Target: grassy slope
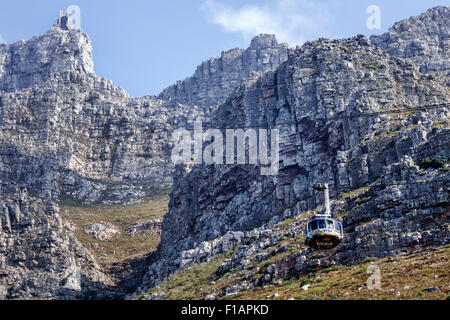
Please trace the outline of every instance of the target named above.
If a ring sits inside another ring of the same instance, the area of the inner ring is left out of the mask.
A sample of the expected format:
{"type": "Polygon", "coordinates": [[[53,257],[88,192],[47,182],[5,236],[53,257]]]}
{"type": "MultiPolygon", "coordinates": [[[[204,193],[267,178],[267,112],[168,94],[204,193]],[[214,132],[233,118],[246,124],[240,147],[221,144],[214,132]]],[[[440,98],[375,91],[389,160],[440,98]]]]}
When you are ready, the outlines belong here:
{"type": "Polygon", "coordinates": [[[87,206],[61,205],[60,213],[63,219],[71,222],[76,228],[74,232],[78,240],[86,246],[92,251],[98,262],[103,264],[112,263],[144,255],[156,249],[160,239],[160,235],[154,232],[147,232],[130,235],[124,232],[134,223],[141,220],[160,219],[164,216],[168,209],[169,196],[167,194],[155,196],[156,197],[141,204],[130,206],[120,206],[116,205],[102,206],[87,206]],[[120,229],[120,234],[116,234],[112,239],[105,241],[97,240],[83,232],[83,226],[86,224],[103,223],[111,223],[120,229]]]}
{"type": "MultiPolygon", "coordinates": [[[[450,258],[450,245],[426,248],[411,254],[403,254],[378,260],[371,257],[361,264],[353,266],[338,266],[307,275],[300,275],[296,278],[284,279],[268,285],[244,291],[233,297],[224,296],[223,299],[320,299],[449,299],[450,289],[450,258]],[[381,270],[381,290],[369,290],[365,285],[370,275],[366,271],[371,264],[376,264],[381,270]],[[433,286],[439,287],[438,291],[426,291],[433,286]],[[310,284],[308,291],[300,288],[306,284],[310,284]]],[[[194,265],[187,269],[176,272],[173,276],[148,292],[137,297],[137,299],[148,299],[152,293],[163,294],[163,299],[202,299],[207,295],[213,292],[224,292],[225,288],[240,282],[240,274],[227,274],[221,277],[217,277],[216,272],[221,263],[226,258],[225,254],[215,258],[208,263],[194,265]]]]}

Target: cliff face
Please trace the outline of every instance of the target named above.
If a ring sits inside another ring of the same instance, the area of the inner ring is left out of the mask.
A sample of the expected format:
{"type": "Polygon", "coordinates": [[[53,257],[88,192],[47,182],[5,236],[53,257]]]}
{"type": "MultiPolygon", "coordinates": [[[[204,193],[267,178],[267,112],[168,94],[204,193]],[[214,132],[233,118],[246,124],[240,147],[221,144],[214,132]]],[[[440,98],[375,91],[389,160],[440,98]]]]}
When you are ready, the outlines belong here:
{"type": "Polygon", "coordinates": [[[72,233],[72,226],[62,221],[58,213],[58,206],[53,203],[29,196],[25,187],[20,188],[3,183],[0,190],[0,300],[17,298],[22,299],[37,297],[44,299],[71,299],[112,298],[121,293],[120,289],[114,288],[114,282],[101,269],[92,256],[75,238],[72,233]]]}
{"type": "Polygon", "coordinates": [[[287,59],[287,54],[288,48],[287,44],[279,44],[274,35],[261,35],[254,38],[251,43],[250,47],[244,50],[240,49],[234,49],[223,52],[221,56],[205,61],[200,65],[192,76],[165,89],[158,97],[167,100],[173,100],[183,104],[196,105],[203,107],[209,107],[225,100],[240,83],[244,79],[248,78],[253,73],[263,73],[275,69],[283,62],[287,59]]]}
{"type": "Polygon", "coordinates": [[[102,88],[108,84],[98,77],[67,72],[56,75],[41,86],[14,92],[1,94],[0,101],[1,108],[0,113],[2,126],[0,156],[3,160],[0,172],[0,178],[14,180],[19,183],[26,183],[28,187],[44,196],[57,199],[61,193],[67,193],[71,196],[83,201],[94,202],[102,197],[102,191],[105,187],[100,180],[111,179],[119,181],[145,181],[149,183],[171,182],[170,176],[173,167],[170,161],[170,138],[175,124],[180,124],[198,115],[195,109],[148,98],[138,99],[129,98],[112,89],[102,88]],[[86,199],[82,194],[90,194],[91,199],[86,199]]]}
{"type": "Polygon", "coordinates": [[[255,38],[249,49],[231,51],[202,65],[188,83],[193,81],[213,98],[204,100],[194,93],[188,93],[189,99],[170,97],[163,93],[159,96],[165,100],[154,97],[130,98],[124,90],[115,86],[108,80],[94,75],[91,43],[85,32],[56,25],[43,36],[13,44],[0,46],[0,121],[2,129],[0,133],[2,163],[0,177],[27,184],[29,188],[43,196],[58,199],[62,194],[91,204],[108,196],[108,185],[99,180],[112,179],[118,181],[156,183],[171,183],[173,167],[170,159],[172,130],[192,122],[196,118],[203,115],[203,109],[196,106],[223,100],[244,77],[254,71],[260,72],[274,68],[285,58],[286,46],[278,44],[273,36],[262,36],[255,38]],[[189,106],[180,104],[189,102],[189,106]]]}
{"type": "MultiPolygon", "coordinates": [[[[99,290],[98,299],[122,293],[100,269],[89,252],[76,241],[71,230],[61,222],[56,205],[52,201],[72,201],[91,204],[134,204],[152,194],[148,184],[172,183],[171,138],[174,129],[194,122],[203,112],[192,99],[170,99],[154,97],[132,98],[122,89],[94,73],[91,41],[83,31],[72,29],[62,15],[48,32],[41,36],[11,44],[0,45],[0,181],[14,188],[2,194],[2,209],[0,213],[0,298],[84,298],[86,293],[99,290]],[[193,103],[187,107],[178,101],[193,103]],[[38,198],[28,197],[28,191],[38,198]]],[[[247,75],[254,71],[262,72],[280,64],[287,47],[278,44],[273,36],[261,36],[254,40],[248,50],[233,50],[199,68],[205,76],[195,83],[205,91],[214,78],[216,88],[206,99],[221,100],[247,75]]]]}
{"type": "MultiPolygon", "coordinates": [[[[370,256],[383,257],[430,242],[439,243],[449,240],[448,208],[449,110],[448,70],[445,63],[439,65],[439,72],[432,76],[420,66],[429,58],[416,51],[414,60],[398,58],[381,49],[382,45],[375,41],[375,45],[362,36],[345,40],[318,40],[289,51],[288,59],[275,70],[245,81],[226,102],[214,108],[210,115],[212,128],[261,126],[280,129],[280,169],[277,176],[262,177],[258,167],[233,165],[219,166],[195,166],[189,170],[179,167],[176,173],[169,211],[163,222],[161,243],[159,249],[160,259],[151,266],[142,288],[154,285],[173,271],[194,262],[206,261],[216,254],[238,246],[238,250],[225,267],[241,269],[248,266],[248,260],[267,247],[266,242],[274,246],[271,228],[281,221],[300,216],[318,208],[312,185],[319,183],[329,183],[333,199],[333,210],[343,221],[346,237],[342,245],[317,259],[314,250],[305,249],[283,261],[281,268],[286,273],[342,263],[354,263],[370,256]],[[353,190],[363,190],[360,198],[351,197],[353,190]],[[428,165],[435,160],[442,164],[428,165]]],[[[447,21],[448,8],[436,8],[408,22],[423,47],[434,48],[437,40],[446,38],[449,31],[448,22],[439,24],[439,29],[434,28],[434,21],[447,21]],[[433,17],[431,26],[427,25],[428,18],[433,17]]],[[[303,234],[304,221],[288,234],[294,238],[303,234]]],[[[435,55],[440,59],[448,54],[448,46],[440,45],[435,55]]],[[[390,48],[403,40],[392,37],[386,44],[390,48]]]]}
{"type": "MultiPolygon", "coordinates": [[[[317,205],[314,200],[302,200],[311,196],[311,186],[322,181],[329,183],[334,196],[341,192],[362,187],[373,182],[382,175],[385,167],[398,162],[405,156],[411,157],[417,163],[439,151],[439,147],[418,154],[419,150],[435,139],[439,139],[438,145],[446,140],[435,138],[438,130],[432,126],[434,122],[446,119],[448,115],[448,106],[436,107],[429,111],[422,108],[446,103],[449,99],[448,88],[438,81],[431,81],[414,71],[413,66],[390,56],[370,45],[364,37],[341,41],[321,41],[309,43],[291,53],[287,62],[273,73],[268,73],[254,82],[244,86],[210,116],[213,128],[254,126],[273,127],[280,129],[280,172],[274,177],[263,178],[254,167],[237,166],[195,167],[191,171],[176,178],[172,198],[171,207],[163,233],[162,247],[173,247],[172,237],[181,240],[185,247],[198,240],[206,240],[232,229],[245,228],[274,216],[297,203],[303,210],[312,209],[317,205]],[[195,235],[193,242],[186,241],[190,235],[195,235]],[[191,200],[190,204],[186,205],[185,199],[191,200]],[[396,112],[406,108],[407,112],[396,112]]],[[[442,148],[442,155],[448,157],[447,151],[442,148]]]]}
{"type": "Polygon", "coordinates": [[[175,124],[180,125],[200,114],[195,107],[188,107],[152,98],[130,98],[123,89],[113,86],[111,81],[94,75],[90,39],[81,30],[65,29],[56,25],[43,36],[0,47],[1,70],[0,75],[0,123],[2,129],[0,133],[0,178],[26,184],[32,190],[42,196],[57,199],[63,194],[85,202],[95,202],[107,195],[108,186],[101,182],[91,180],[145,181],[151,183],[171,182],[170,139],[175,124]]]}

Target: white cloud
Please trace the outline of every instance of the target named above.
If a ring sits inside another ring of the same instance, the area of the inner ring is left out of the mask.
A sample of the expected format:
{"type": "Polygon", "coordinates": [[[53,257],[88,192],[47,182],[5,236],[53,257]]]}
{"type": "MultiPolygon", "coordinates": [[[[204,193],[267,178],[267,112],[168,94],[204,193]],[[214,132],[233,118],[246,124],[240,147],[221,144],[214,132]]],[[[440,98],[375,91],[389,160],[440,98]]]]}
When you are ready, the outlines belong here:
{"type": "Polygon", "coordinates": [[[235,8],[228,6],[217,0],[205,0],[201,8],[210,22],[219,25],[227,32],[240,32],[245,39],[250,39],[259,34],[264,33],[275,34],[278,40],[284,42],[295,45],[324,36],[329,19],[329,8],[323,4],[316,0],[281,0],[274,2],[257,5],[247,4],[239,8],[235,8]]]}

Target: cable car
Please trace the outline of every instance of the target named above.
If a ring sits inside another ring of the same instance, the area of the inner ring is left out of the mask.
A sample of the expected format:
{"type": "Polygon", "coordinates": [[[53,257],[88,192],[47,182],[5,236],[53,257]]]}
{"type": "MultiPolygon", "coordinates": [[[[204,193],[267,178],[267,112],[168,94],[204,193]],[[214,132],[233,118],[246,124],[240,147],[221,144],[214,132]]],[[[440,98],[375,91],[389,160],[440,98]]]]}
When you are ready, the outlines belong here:
{"type": "Polygon", "coordinates": [[[308,223],[306,229],[306,236],[305,243],[310,247],[316,250],[325,250],[335,248],[342,242],[344,235],[342,225],[342,223],[332,218],[330,207],[328,185],[319,185],[314,187],[315,189],[324,191],[325,209],[325,214],[319,214],[314,216],[308,223]]]}

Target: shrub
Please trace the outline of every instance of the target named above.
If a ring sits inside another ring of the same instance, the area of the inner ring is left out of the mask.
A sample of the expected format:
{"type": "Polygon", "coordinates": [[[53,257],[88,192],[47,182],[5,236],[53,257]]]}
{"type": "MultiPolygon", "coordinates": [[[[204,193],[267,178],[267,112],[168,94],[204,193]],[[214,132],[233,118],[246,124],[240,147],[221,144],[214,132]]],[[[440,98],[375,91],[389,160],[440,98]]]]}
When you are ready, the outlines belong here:
{"type": "Polygon", "coordinates": [[[378,259],[374,257],[369,257],[365,259],[364,258],[363,263],[365,263],[374,262],[378,259]]]}
{"type": "Polygon", "coordinates": [[[436,155],[431,158],[429,157],[422,159],[421,164],[420,162],[422,168],[426,168],[441,169],[445,168],[447,166],[448,160],[446,157],[438,155],[436,155]]]}

